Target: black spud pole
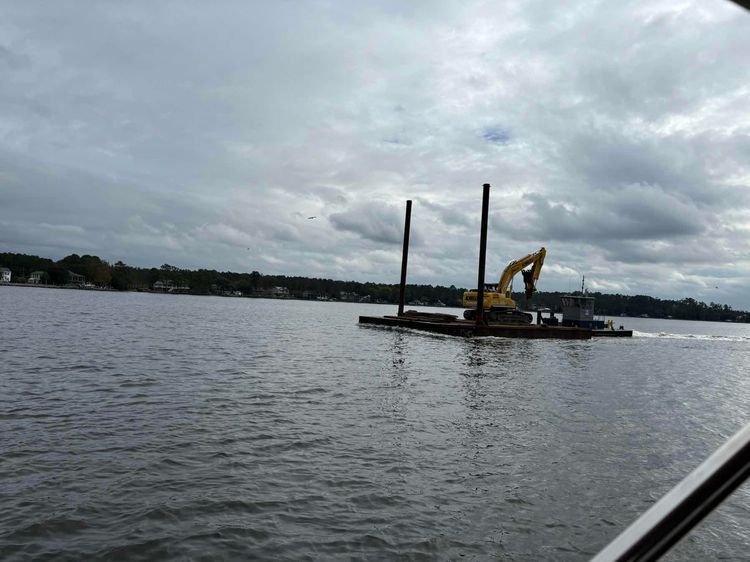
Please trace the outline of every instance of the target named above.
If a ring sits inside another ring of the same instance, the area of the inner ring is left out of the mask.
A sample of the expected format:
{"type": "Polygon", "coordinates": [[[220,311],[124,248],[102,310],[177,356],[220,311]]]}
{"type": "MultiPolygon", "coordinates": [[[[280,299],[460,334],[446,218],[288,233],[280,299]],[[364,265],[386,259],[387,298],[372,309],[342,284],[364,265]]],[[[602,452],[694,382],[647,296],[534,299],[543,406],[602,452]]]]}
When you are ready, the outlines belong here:
{"type": "Polygon", "coordinates": [[[403,247],[401,273],[399,296],[398,316],[402,316],[404,312],[406,278],[408,257],[410,230],[410,220],[412,201],[407,199],[406,204],[406,208],[404,232],[403,247]]]}
{"type": "Polygon", "coordinates": [[[488,210],[489,204],[490,184],[483,184],[482,214],[481,223],[480,244],[478,269],[477,292],[476,319],[476,325],[478,326],[484,323],[484,316],[483,312],[485,269],[488,220],[488,210]]]}

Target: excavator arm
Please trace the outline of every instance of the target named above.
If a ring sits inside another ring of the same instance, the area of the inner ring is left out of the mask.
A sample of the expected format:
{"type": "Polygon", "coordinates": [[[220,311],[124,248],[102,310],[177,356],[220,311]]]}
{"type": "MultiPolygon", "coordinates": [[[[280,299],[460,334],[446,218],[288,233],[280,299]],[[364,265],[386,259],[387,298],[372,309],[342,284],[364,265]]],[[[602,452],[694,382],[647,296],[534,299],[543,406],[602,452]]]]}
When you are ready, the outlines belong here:
{"type": "Polygon", "coordinates": [[[520,271],[524,280],[526,298],[530,299],[536,289],[536,283],[539,277],[546,254],[546,250],[543,246],[538,252],[531,253],[519,259],[510,262],[503,272],[498,285],[498,293],[507,298],[511,297],[513,277],[520,271]],[[531,265],[531,269],[525,271],[523,268],[531,265]]]}
{"type": "MultiPolygon", "coordinates": [[[[539,277],[546,254],[545,247],[541,249],[509,263],[502,274],[496,291],[483,291],[483,307],[486,312],[485,318],[495,322],[517,324],[529,324],[532,320],[531,314],[516,310],[516,302],[511,298],[513,277],[519,272],[523,274],[527,303],[536,289],[536,283],[539,277]],[[527,271],[522,268],[532,266],[527,271]]],[[[465,291],[463,295],[464,318],[471,320],[475,319],[475,310],[477,306],[478,290],[465,291]]]]}

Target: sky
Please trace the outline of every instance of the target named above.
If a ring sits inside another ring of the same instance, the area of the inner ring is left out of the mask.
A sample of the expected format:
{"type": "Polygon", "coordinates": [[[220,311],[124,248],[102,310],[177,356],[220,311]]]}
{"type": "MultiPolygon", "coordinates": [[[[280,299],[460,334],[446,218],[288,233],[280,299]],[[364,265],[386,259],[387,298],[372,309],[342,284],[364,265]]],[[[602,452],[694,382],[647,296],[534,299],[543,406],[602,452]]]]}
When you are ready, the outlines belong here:
{"type": "Polygon", "coordinates": [[[475,287],[483,183],[492,184],[486,281],[492,283],[509,261],[546,246],[547,257],[537,288],[566,291],[579,287],[582,274],[590,290],[725,303],[750,310],[750,20],[750,12],[725,1],[566,2],[414,1],[333,2],[329,1],[20,2],[0,0],[0,251],[29,253],[58,259],[75,252],[146,267],[162,265],[393,283],[399,280],[405,199],[413,200],[408,282],[475,287]]]}

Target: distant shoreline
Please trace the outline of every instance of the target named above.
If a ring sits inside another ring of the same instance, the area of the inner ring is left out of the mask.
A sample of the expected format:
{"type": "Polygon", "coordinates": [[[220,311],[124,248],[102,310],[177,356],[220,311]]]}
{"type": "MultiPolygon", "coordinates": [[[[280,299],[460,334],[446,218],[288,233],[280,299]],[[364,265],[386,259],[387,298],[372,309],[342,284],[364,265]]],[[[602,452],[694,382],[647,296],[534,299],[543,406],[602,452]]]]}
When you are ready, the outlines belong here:
{"type": "MultiPolygon", "coordinates": [[[[57,261],[37,256],[5,252],[0,254],[0,267],[7,282],[13,286],[178,294],[208,295],[230,297],[284,299],[330,302],[354,302],[395,305],[399,300],[400,285],[394,283],[347,281],[303,276],[265,275],[257,271],[247,272],[220,271],[203,269],[192,270],[164,264],[158,268],[131,266],[119,261],[112,264],[96,256],[72,254],[57,261]],[[14,278],[8,280],[8,269],[14,278]],[[37,284],[28,281],[46,281],[37,284]]],[[[610,317],[653,318],[750,323],[750,312],[713,302],[707,303],[689,297],[665,299],[642,295],[624,295],[587,291],[588,295],[596,299],[595,310],[597,314],[610,317]]],[[[411,307],[461,308],[465,289],[461,287],[406,283],[406,304],[411,307]]],[[[570,292],[538,290],[528,302],[522,292],[514,292],[511,296],[521,308],[561,310],[561,299],[570,292]]]]}
{"type": "MultiPolygon", "coordinates": [[[[0,283],[0,287],[20,287],[75,290],[94,292],[107,292],[124,294],[129,293],[154,294],[158,295],[208,297],[231,298],[241,298],[275,300],[299,301],[310,302],[336,302],[350,304],[371,304],[397,306],[397,303],[383,302],[377,302],[362,303],[354,301],[339,300],[335,299],[324,300],[300,298],[295,296],[281,297],[276,297],[264,295],[202,294],[184,292],[173,292],[145,289],[134,289],[120,290],[109,287],[84,287],[65,285],[37,284],[33,283],[0,283]]],[[[421,304],[406,305],[409,306],[417,306],[438,307],[437,305],[421,304]]]]}
{"type": "MultiPolygon", "coordinates": [[[[250,295],[213,294],[198,294],[181,292],[175,293],[143,289],[137,290],[119,290],[108,287],[84,287],[26,283],[0,283],[0,287],[20,287],[75,290],[116,293],[135,293],[161,295],[230,298],[237,298],[312,302],[354,304],[362,304],[388,306],[397,306],[397,303],[383,302],[376,303],[372,302],[366,303],[342,300],[324,300],[308,299],[291,296],[287,297],[281,297],[250,295]]],[[[627,316],[599,313],[595,316],[614,319],[625,318],[643,320],[673,320],[693,322],[708,322],[742,324],[747,322],[741,322],[716,320],[641,316],[627,316]]],[[[407,304],[407,306],[435,308],[444,308],[436,305],[424,304],[407,304]]],[[[450,306],[446,308],[458,309],[462,307],[450,306]]],[[[531,313],[537,310],[526,310],[531,313]]]]}
{"type": "Polygon", "coordinates": [[[89,291],[121,292],[109,287],[84,287],[65,285],[56,285],[36,283],[0,283],[0,287],[27,287],[38,288],[61,289],[68,289],[89,291]]]}

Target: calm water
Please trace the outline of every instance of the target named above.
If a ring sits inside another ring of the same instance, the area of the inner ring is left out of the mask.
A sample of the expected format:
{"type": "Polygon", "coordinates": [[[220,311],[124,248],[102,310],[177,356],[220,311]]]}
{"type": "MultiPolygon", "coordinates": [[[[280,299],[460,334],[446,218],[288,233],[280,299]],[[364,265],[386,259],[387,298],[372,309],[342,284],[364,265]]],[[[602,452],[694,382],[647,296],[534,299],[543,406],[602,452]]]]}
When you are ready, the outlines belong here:
{"type": "MultiPolygon", "coordinates": [[[[356,325],[357,315],[391,313],[393,306],[93,292],[0,287],[0,560],[162,559],[586,560],[750,419],[750,325],[621,319],[638,333],[632,340],[560,341],[466,340],[356,325]]],[[[667,558],[674,560],[747,560],[750,549],[750,494],[746,485],[667,558]]]]}

